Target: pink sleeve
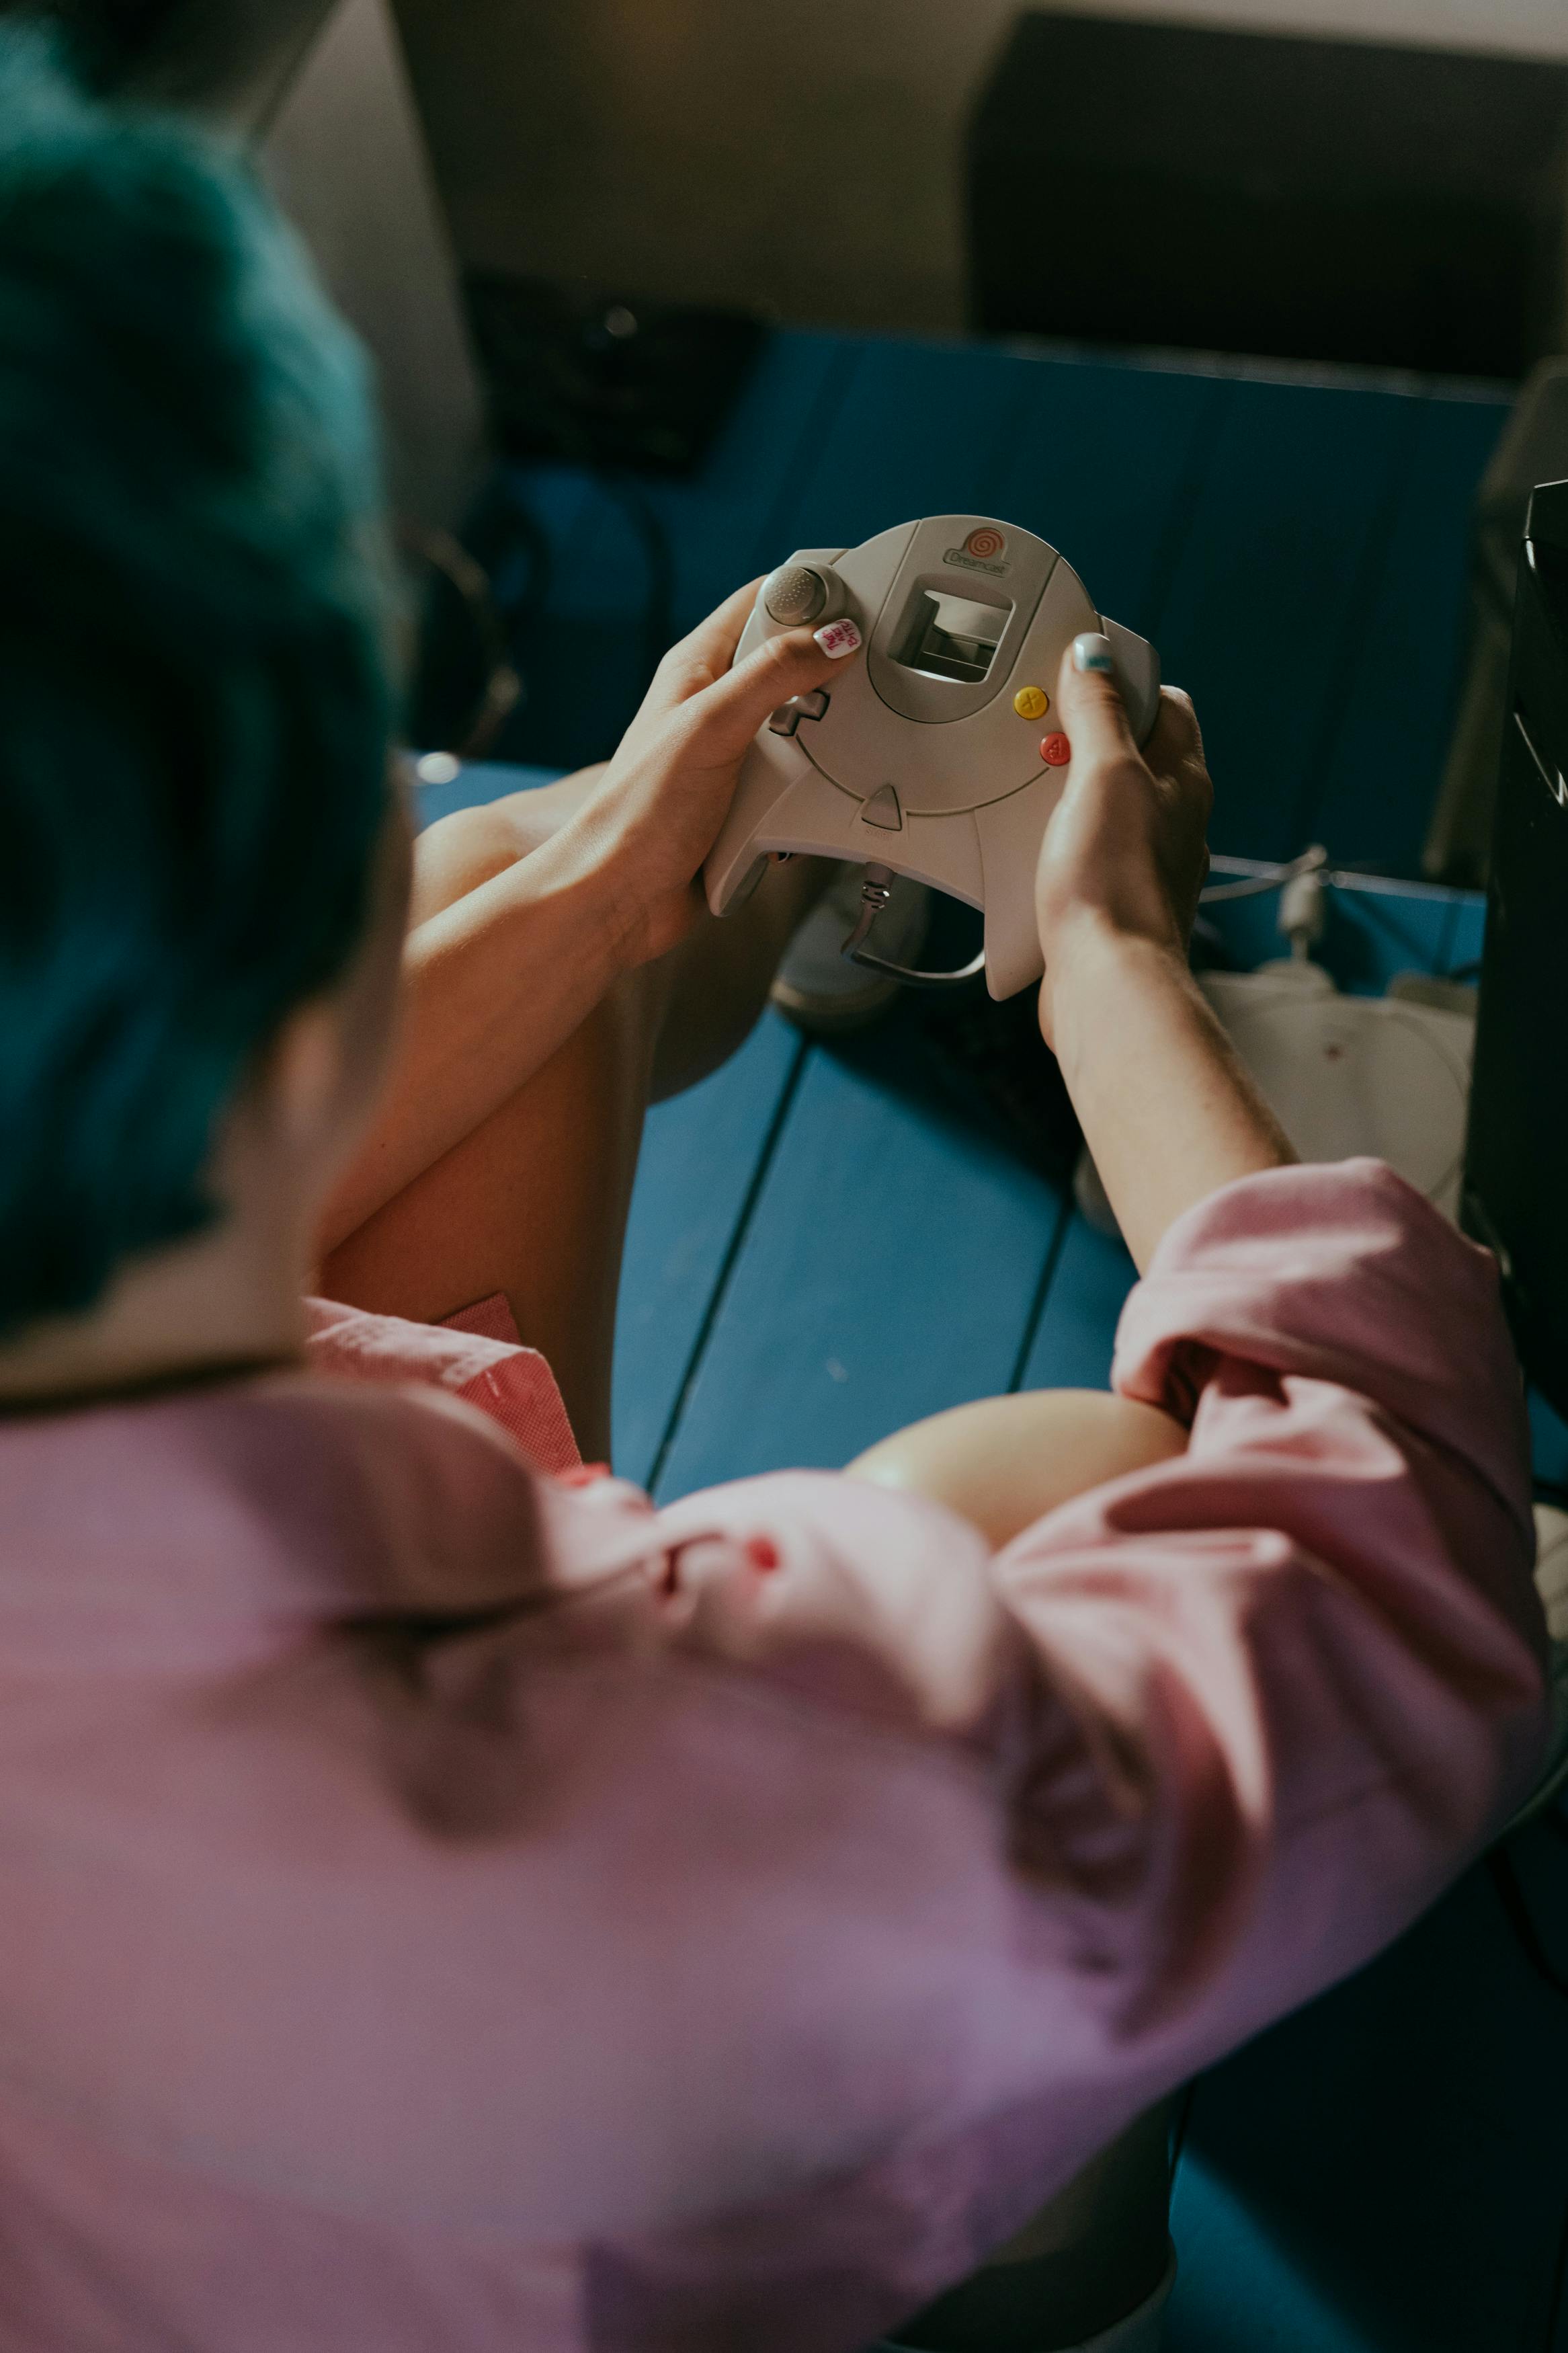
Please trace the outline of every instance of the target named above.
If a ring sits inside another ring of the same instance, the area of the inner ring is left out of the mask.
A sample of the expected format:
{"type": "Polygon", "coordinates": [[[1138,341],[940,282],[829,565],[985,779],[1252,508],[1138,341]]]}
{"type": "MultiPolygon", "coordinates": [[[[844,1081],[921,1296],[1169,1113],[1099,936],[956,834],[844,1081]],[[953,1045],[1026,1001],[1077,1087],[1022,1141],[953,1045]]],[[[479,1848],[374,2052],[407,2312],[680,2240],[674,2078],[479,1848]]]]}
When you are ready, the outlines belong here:
{"type": "Polygon", "coordinates": [[[685,1570],[686,1640],[868,1716],[990,1760],[1016,1883],[1035,1898],[1059,2003],[1082,2005],[1137,2044],[1171,2082],[1359,1964],[1430,1902],[1529,1784],[1544,1740],[1543,1631],[1532,1587],[1529,1476],[1519,1377],[1500,1310],[1494,1265],[1380,1163],[1277,1170],[1228,1187],[1180,1221],[1128,1303],[1120,1331],[1116,1386],[1192,1423],[1187,1454],[1076,1499],[986,1562],[973,1532],[931,1506],[807,1473],[745,1482],[666,1509],[658,1525],[685,1570]]]}
{"type": "MultiPolygon", "coordinates": [[[[1113,1385],[1191,1423],[1187,1454],[1078,1500],[1019,1537],[996,1562],[998,1584],[1100,1768],[1083,1830],[1105,1867],[1143,1894],[1112,1936],[1147,2013],[1224,2018],[1235,2039],[1361,1962],[1432,1899],[1528,1788],[1544,1742],[1544,1630],[1531,1576],[1534,1550],[1527,1435],[1520,1376],[1500,1311],[1495,1264],[1380,1162],[1281,1169],[1226,1187],[1177,1223],[1127,1304],[1119,1331],[1113,1385]]],[[[1049,1803],[1047,1774],[1034,1801],[1041,1854],[1079,1851],[1049,1803]]]]}
{"type": "Polygon", "coordinates": [[[932,1503],[819,1472],[752,1479],[654,1511],[621,1482],[539,1488],[552,1573],[578,1577],[593,1608],[531,1617],[485,1638],[521,1660],[533,1642],[573,1671],[558,1699],[536,1684],[516,1712],[529,1739],[527,1852],[561,1856],[548,1904],[521,1879],[525,1917],[566,1940],[578,2031],[518,2046],[510,1961],[494,2050],[530,2049],[522,2077],[491,2065],[464,2114],[464,2143],[504,2149],[519,2118],[601,2217],[592,2286],[595,2345],[865,2344],[973,2265],[1150,2103],[1369,1956],[1440,1891],[1529,1781],[1544,1740],[1543,1683],[1519,1392],[1489,1264],[1381,1166],[1277,1171],[1223,1191],[1173,1231],[1123,1318],[1119,1384],[1193,1420],[1186,1455],[1080,1497],[992,1556],[975,1529],[932,1503]]]}

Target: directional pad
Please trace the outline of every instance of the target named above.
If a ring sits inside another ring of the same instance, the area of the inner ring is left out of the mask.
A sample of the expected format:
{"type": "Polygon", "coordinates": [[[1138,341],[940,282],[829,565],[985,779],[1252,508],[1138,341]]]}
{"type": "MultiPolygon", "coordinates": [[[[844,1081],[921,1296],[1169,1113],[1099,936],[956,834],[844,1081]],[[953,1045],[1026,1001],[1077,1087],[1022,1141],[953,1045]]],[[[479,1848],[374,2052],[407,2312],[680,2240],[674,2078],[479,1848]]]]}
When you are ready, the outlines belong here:
{"type": "Polygon", "coordinates": [[[801,720],[818,721],[826,714],[831,700],[826,691],[819,689],[795,698],[774,710],[767,723],[770,733],[793,737],[801,720]]]}

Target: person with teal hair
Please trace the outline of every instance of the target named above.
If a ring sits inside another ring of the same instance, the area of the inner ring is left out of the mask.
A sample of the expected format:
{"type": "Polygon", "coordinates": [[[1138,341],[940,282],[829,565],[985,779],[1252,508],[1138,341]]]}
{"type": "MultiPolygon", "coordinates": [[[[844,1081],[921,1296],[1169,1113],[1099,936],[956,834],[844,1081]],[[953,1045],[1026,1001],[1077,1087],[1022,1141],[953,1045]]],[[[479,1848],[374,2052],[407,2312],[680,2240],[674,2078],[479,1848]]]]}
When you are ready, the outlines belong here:
{"type": "MultiPolygon", "coordinates": [[[[247,173],[184,128],[149,113],[113,115],[73,86],[40,34],[11,26],[0,37],[0,515],[8,556],[0,587],[0,684],[6,712],[0,804],[13,851],[0,874],[0,1334],[92,1307],[137,1254],[211,1226],[213,1137],[247,1063],[289,1012],[340,977],[364,935],[374,858],[403,861],[407,827],[390,768],[402,619],[387,552],[368,369],[285,227],[247,173]]],[[[753,727],[781,696],[831,667],[804,632],[744,675],[724,676],[736,633],[730,611],[675,654],[620,765],[585,804],[583,781],[436,828],[418,854],[403,1063],[385,1116],[327,1214],[336,1274],[418,1312],[460,1275],[440,1235],[382,1245],[375,1212],[424,1204],[417,1180],[458,1145],[488,1159],[486,1126],[587,1019],[616,1033],[615,1051],[658,1056],[661,1085],[723,1052],[755,1018],[782,942],[816,886],[810,865],[777,879],[750,916],[637,991],[614,986],[696,930],[689,844],[753,727]],[[518,853],[548,833],[550,855],[521,870],[518,853]],[[490,867],[514,869],[505,889],[476,890],[490,867]]],[[[559,1354],[581,1427],[604,1451],[606,1410],[565,1331],[559,1354]]],[[[500,1253],[488,1290],[529,1291],[492,1220],[466,1226],[468,1254],[500,1253]]]]}
{"type": "Polygon", "coordinates": [[[712,1067],[744,1034],[824,874],[808,860],[775,868],[740,918],[713,924],[695,887],[749,744],[775,705],[832,676],[836,656],[803,628],[735,664],[749,587],[671,650],[610,763],[411,835],[395,760],[400,634],[363,361],[244,166],[173,122],[87,97],[37,29],[0,26],[0,2347],[58,2353],[851,2353],[888,2328],[912,2347],[1152,2348],[1170,2280],[1163,2101],[1194,2071],[1367,1957],[1433,1898],[1531,1779],[1546,1722],[1518,1391],[1491,1264],[1377,1164],[1301,1169],[1220,1036],[1185,963],[1211,793],[1191,706],[1172,693],[1145,759],[1087,639],[1058,681],[1076,757],[1037,871],[1043,1022],[1143,1279],[1123,1320],[1114,1393],[985,1399],[889,1439],[844,1473],[787,1472],[656,1507],[603,1466],[619,1247],[647,1102],[712,1067]]]}
{"type": "Polygon", "coordinates": [[[370,853],[385,823],[392,614],[379,555],[375,450],[363,358],[315,290],[280,223],[238,173],[220,174],[174,126],[148,123],[121,145],[29,34],[0,36],[0,507],[6,559],[0,567],[0,794],[9,849],[0,871],[0,1332],[93,1305],[126,1257],[195,1231],[213,1214],[205,1173],[214,1126],[248,1054],[294,1003],[333,979],[363,926],[370,853]]]}

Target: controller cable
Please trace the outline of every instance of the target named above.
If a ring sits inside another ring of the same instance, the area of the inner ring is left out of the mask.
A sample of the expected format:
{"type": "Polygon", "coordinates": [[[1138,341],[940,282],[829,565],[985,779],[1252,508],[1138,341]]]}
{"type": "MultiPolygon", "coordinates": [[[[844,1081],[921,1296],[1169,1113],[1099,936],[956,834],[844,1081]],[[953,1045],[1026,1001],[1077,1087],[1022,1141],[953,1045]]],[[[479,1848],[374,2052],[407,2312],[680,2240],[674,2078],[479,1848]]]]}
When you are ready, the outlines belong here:
{"type": "MultiPolygon", "coordinates": [[[[404,552],[439,582],[464,621],[485,675],[472,710],[441,728],[453,741],[424,745],[464,760],[485,757],[516,709],[528,701],[530,678],[537,665],[537,635],[549,616],[558,562],[550,536],[528,496],[526,466],[503,457],[497,462],[460,539],[447,532],[400,525],[404,552]]],[[[675,634],[676,566],[670,533],[651,493],[634,474],[604,459],[578,421],[563,406],[551,413],[561,451],[558,463],[575,469],[602,500],[619,513],[640,555],[644,588],[636,621],[635,693],[639,703],[675,634]]]]}
{"type": "MultiPolygon", "coordinates": [[[[425,745],[463,760],[483,758],[523,695],[523,682],[512,656],[508,629],[489,572],[452,533],[402,521],[396,526],[396,543],[406,563],[424,566],[432,581],[441,581],[467,624],[483,679],[466,712],[437,732],[453,737],[449,744],[425,745]]],[[[416,701],[424,680],[416,679],[416,701]]]]}
{"type": "Polygon", "coordinates": [[[1326,885],[1335,879],[1328,871],[1328,851],[1316,844],[1292,860],[1234,881],[1208,884],[1199,892],[1200,904],[1218,903],[1267,894],[1308,875],[1318,875],[1326,885]]]}
{"type": "MultiPolygon", "coordinates": [[[[947,974],[916,970],[879,955],[865,944],[875,923],[890,902],[893,872],[883,865],[872,863],[865,866],[859,915],[840,953],[849,961],[914,987],[938,989],[968,984],[984,973],[986,958],[984,950],[965,966],[947,974]]],[[[1296,882],[1316,883],[1318,892],[1335,878],[1327,871],[1327,850],[1316,844],[1295,860],[1234,881],[1209,885],[1200,892],[1200,903],[1232,901],[1285,889],[1296,882]]],[[[1304,944],[1321,929],[1320,915],[1303,907],[1300,923],[1288,926],[1295,947],[1299,933],[1304,944]]]]}
{"type": "Polygon", "coordinates": [[[878,916],[885,911],[890,902],[893,875],[889,868],[871,862],[864,869],[861,912],[840,953],[849,961],[899,980],[906,986],[931,989],[963,985],[979,976],[986,967],[984,949],[966,967],[950,973],[929,973],[912,969],[879,956],[863,945],[878,916]]]}

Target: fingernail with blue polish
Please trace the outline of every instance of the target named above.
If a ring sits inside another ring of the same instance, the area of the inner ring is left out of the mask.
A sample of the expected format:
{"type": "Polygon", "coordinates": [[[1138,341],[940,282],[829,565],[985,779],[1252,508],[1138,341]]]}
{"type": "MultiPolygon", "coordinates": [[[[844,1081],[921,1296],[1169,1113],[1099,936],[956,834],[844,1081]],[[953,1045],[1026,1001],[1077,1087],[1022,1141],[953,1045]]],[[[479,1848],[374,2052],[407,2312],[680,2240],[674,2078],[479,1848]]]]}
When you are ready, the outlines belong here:
{"type": "Polygon", "coordinates": [[[1106,636],[1097,633],[1085,633],[1075,639],[1072,649],[1074,668],[1081,673],[1114,674],[1114,658],[1110,642],[1106,636]]]}

